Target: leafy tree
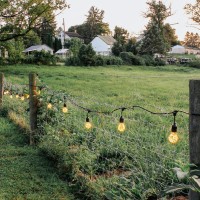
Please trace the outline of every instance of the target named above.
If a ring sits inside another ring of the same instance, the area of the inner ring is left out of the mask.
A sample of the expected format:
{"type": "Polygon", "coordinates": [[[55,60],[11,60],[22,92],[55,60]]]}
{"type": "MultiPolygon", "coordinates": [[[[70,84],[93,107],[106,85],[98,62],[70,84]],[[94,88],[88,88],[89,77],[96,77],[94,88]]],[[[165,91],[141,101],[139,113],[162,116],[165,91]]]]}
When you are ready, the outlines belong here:
{"type": "Polygon", "coordinates": [[[120,55],[120,53],[125,51],[125,46],[123,45],[119,42],[115,42],[112,48],[112,51],[113,55],[118,56],[120,55]]]}
{"type": "Polygon", "coordinates": [[[60,11],[67,7],[65,0],[31,0],[23,1],[25,0],[17,0],[11,1],[4,0],[0,1],[0,21],[2,25],[0,28],[0,41],[7,41],[17,37],[24,36],[31,30],[38,26],[42,23],[43,18],[45,18],[49,21],[51,21],[51,15],[49,15],[49,13],[53,13],[54,11],[61,10],[60,11]]]}
{"type": "Polygon", "coordinates": [[[123,45],[127,42],[129,35],[128,31],[126,29],[116,26],[115,25],[114,33],[114,37],[116,40],[117,41],[123,45]]]}
{"type": "Polygon", "coordinates": [[[32,30],[28,32],[23,38],[25,48],[27,48],[33,45],[36,45],[41,44],[41,39],[37,34],[35,31],[32,30]]]}
{"type": "Polygon", "coordinates": [[[185,4],[187,5],[183,8],[185,9],[187,14],[190,15],[192,20],[196,23],[198,24],[196,25],[200,25],[200,0],[196,0],[195,4],[185,4]]]}
{"type": "Polygon", "coordinates": [[[129,39],[128,40],[125,46],[126,53],[127,52],[131,52],[136,55],[138,53],[137,50],[137,41],[135,37],[133,37],[129,39]]]}
{"type": "Polygon", "coordinates": [[[92,44],[88,44],[88,45],[83,44],[80,49],[79,52],[78,56],[81,62],[84,66],[89,66],[94,65],[94,60],[95,54],[96,54],[91,45],[92,44]]]}
{"type": "Polygon", "coordinates": [[[189,47],[195,47],[200,48],[200,37],[197,32],[196,34],[191,32],[192,33],[188,32],[187,32],[184,39],[184,45],[188,46],[189,47]]]}
{"type": "Polygon", "coordinates": [[[55,52],[62,48],[62,46],[61,39],[59,39],[56,37],[55,37],[53,45],[54,46],[54,50],[55,52]]]}
{"type": "Polygon", "coordinates": [[[180,44],[180,41],[178,41],[178,36],[176,34],[176,30],[172,28],[170,24],[169,23],[165,23],[163,29],[164,27],[164,36],[166,40],[169,44],[174,46],[175,45],[180,44]]]}
{"type": "Polygon", "coordinates": [[[171,16],[171,9],[166,7],[161,1],[157,2],[156,0],[152,0],[147,2],[148,7],[149,5],[149,9],[144,15],[145,17],[150,19],[150,20],[143,34],[143,37],[140,49],[140,53],[145,54],[150,54],[159,53],[164,54],[169,50],[170,46],[169,41],[165,38],[164,31],[164,21],[167,17],[171,16]]]}
{"type": "Polygon", "coordinates": [[[71,38],[73,39],[69,40],[69,47],[70,53],[74,56],[78,56],[79,51],[82,45],[83,44],[81,40],[77,38],[71,38]]]}

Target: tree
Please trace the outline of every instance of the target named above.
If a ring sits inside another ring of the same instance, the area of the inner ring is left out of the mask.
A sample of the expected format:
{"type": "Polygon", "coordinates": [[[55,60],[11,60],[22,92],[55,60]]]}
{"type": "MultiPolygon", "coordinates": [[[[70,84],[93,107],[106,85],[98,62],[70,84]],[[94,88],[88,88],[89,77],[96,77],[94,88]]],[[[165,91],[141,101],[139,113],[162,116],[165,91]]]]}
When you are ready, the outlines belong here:
{"type": "Polygon", "coordinates": [[[26,0],[28,1],[20,0],[16,0],[12,1],[2,0],[4,1],[0,1],[0,24],[2,25],[0,29],[0,41],[6,41],[22,36],[26,35],[28,32],[38,26],[42,23],[43,18],[45,18],[49,21],[53,20],[49,17],[49,12],[52,13],[57,10],[61,11],[67,7],[65,0],[26,0]]]}
{"type": "Polygon", "coordinates": [[[41,44],[41,39],[37,34],[35,31],[32,30],[28,32],[23,38],[25,48],[27,48],[33,45],[36,45],[41,44]]]}
{"type": "Polygon", "coordinates": [[[62,46],[61,39],[58,39],[56,36],[53,43],[54,51],[54,52],[59,51],[57,50],[62,49],[62,46]]]}
{"type": "Polygon", "coordinates": [[[88,44],[88,45],[83,44],[80,49],[78,55],[79,58],[81,62],[84,66],[89,66],[94,65],[94,58],[95,54],[96,54],[91,45],[92,44],[88,44]]]}
{"type": "Polygon", "coordinates": [[[71,38],[73,39],[69,40],[69,46],[70,54],[71,52],[73,56],[78,56],[79,51],[82,45],[83,44],[81,40],[77,38],[71,38]]]}
{"type": "Polygon", "coordinates": [[[187,5],[183,8],[185,9],[187,14],[190,15],[192,20],[196,23],[198,23],[195,25],[200,25],[200,0],[196,0],[196,3],[194,4],[185,4],[187,5]]]}
{"type": "Polygon", "coordinates": [[[112,55],[119,56],[121,52],[125,51],[125,46],[123,45],[119,42],[115,42],[112,48],[112,52],[114,54],[112,55]]]}
{"type": "Polygon", "coordinates": [[[104,11],[94,7],[93,5],[89,10],[88,15],[86,15],[87,18],[85,23],[85,27],[87,31],[87,38],[86,42],[90,42],[95,37],[98,35],[104,34],[108,34],[110,33],[109,24],[104,22],[103,23],[104,15],[104,11]]]}
{"type": "Polygon", "coordinates": [[[132,52],[135,56],[138,52],[137,51],[137,41],[135,37],[131,37],[133,38],[129,38],[125,46],[126,52],[132,52]]]}
{"type": "Polygon", "coordinates": [[[129,35],[128,31],[125,29],[121,27],[115,26],[114,33],[114,37],[117,41],[123,45],[127,42],[129,35]]]}
{"type": "Polygon", "coordinates": [[[192,33],[188,32],[187,32],[184,39],[184,45],[189,47],[193,47],[200,48],[200,37],[197,32],[196,34],[191,32],[192,33]]]}
{"type": "Polygon", "coordinates": [[[140,53],[145,54],[150,54],[159,53],[164,54],[169,50],[170,46],[169,41],[165,38],[164,31],[164,21],[165,21],[167,17],[171,16],[171,11],[170,7],[167,8],[161,1],[157,2],[155,1],[157,0],[152,0],[147,2],[148,7],[149,5],[149,9],[144,15],[145,17],[150,19],[150,20],[143,34],[143,38],[141,42],[140,51],[140,53]]]}
{"type": "Polygon", "coordinates": [[[178,41],[178,36],[176,34],[176,30],[172,28],[170,24],[169,23],[165,23],[163,29],[164,27],[164,36],[166,40],[170,45],[170,46],[174,46],[175,45],[180,44],[180,41],[178,41]]]}

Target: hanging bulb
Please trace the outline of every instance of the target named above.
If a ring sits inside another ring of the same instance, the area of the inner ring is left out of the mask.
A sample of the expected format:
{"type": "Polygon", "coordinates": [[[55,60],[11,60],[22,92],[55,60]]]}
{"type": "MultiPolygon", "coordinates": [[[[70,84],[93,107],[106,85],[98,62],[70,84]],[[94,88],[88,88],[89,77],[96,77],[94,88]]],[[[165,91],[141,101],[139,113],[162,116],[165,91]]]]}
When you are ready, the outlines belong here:
{"type": "Polygon", "coordinates": [[[28,100],[29,98],[29,94],[26,94],[25,96],[28,100]]]}
{"type": "Polygon", "coordinates": [[[125,129],[124,119],[121,115],[119,122],[118,129],[119,130],[117,131],[124,132],[126,128],[125,129]]]}
{"type": "Polygon", "coordinates": [[[12,92],[10,95],[11,100],[13,97],[12,92]]]}
{"type": "Polygon", "coordinates": [[[175,122],[172,126],[170,135],[168,136],[168,140],[171,144],[175,144],[179,141],[179,137],[177,133],[177,127],[175,122]]]}
{"type": "Polygon", "coordinates": [[[21,98],[22,101],[26,100],[25,99],[24,95],[22,95],[21,98]]]}
{"type": "Polygon", "coordinates": [[[52,109],[52,107],[53,107],[51,103],[49,102],[47,106],[47,109],[52,109]]]}
{"type": "Polygon", "coordinates": [[[90,121],[88,116],[87,116],[85,124],[85,128],[89,130],[90,129],[92,128],[92,125],[90,121]]]}
{"type": "Polygon", "coordinates": [[[37,93],[37,95],[40,95],[41,93],[41,89],[39,89],[37,93]]]}
{"type": "Polygon", "coordinates": [[[68,111],[68,109],[65,102],[64,105],[62,109],[62,110],[63,113],[67,113],[68,111]]]}
{"type": "Polygon", "coordinates": [[[5,90],[4,93],[4,95],[9,94],[9,91],[5,90]]]}
{"type": "Polygon", "coordinates": [[[16,98],[19,98],[19,96],[20,95],[16,94],[16,98]]]}

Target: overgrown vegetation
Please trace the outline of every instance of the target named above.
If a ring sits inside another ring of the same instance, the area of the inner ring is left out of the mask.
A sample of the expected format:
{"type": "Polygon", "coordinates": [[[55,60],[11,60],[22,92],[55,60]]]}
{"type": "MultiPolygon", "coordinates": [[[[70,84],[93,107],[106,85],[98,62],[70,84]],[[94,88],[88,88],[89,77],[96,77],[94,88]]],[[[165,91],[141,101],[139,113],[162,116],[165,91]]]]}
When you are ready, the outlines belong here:
{"type": "MultiPolygon", "coordinates": [[[[54,93],[52,100],[53,106],[53,110],[47,110],[46,107],[52,93],[44,90],[40,96],[43,106],[40,110],[39,126],[41,131],[39,145],[42,151],[51,158],[56,161],[58,170],[61,174],[71,181],[74,191],[83,198],[102,199],[116,199],[120,198],[129,199],[147,199],[153,196],[156,198],[164,196],[164,189],[173,183],[180,183],[172,169],[174,167],[179,167],[186,171],[188,164],[188,116],[180,114],[177,118],[179,130],[180,141],[176,146],[170,145],[167,141],[167,137],[173,120],[171,116],[154,116],[140,110],[128,111],[124,112],[127,131],[123,134],[116,132],[116,127],[119,121],[120,113],[115,113],[111,116],[106,116],[96,115],[91,113],[89,117],[92,121],[94,128],[90,131],[84,130],[84,124],[86,116],[86,112],[75,107],[67,100],[67,104],[69,111],[67,114],[61,112],[63,104],[63,93],[79,104],[85,107],[101,111],[112,110],[117,107],[129,105],[140,105],[154,111],[188,110],[188,80],[199,75],[199,70],[186,67],[175,67],[171,66],[167,67],[113,67],[101,68],[62,67],[58,68],[48,67],[22,67],[18,66],[17,68],[2,68],[9,80],[13,82],[26,83],[28,72],[33,71],[37,72],[44,83],[54,90],[59,92],[54,93]]],[[[8,106],[12,102],[22,104],[17,100],[8,98],[8,106]]]]}

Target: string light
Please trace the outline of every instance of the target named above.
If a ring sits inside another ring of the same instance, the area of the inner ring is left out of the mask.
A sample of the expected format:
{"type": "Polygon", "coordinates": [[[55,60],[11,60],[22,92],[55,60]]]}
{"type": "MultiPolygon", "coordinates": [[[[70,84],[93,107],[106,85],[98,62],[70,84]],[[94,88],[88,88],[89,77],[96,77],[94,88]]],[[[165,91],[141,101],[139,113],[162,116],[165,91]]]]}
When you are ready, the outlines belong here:
{"type": "Polygon", "coordinates": [[[88,115],[90,111],[88,111],[85,124],[85,128],[88,129],[88,130],[92,128],[92,123],[91,123],[88,115]]]}
{"type": "Polygon", "coordinates": [[[12,93],[10,93],[10,97],[12,100],[13,97],[12,93]]]}
{"type": "Polygon", "coordinates": [[[118,126],[118,131],[120,132],[124,132],[126,128],[125,126],[124,119],[122,115],[122,114],[125,109],[126,108],[122,108],[121,111],[121,115],[118,126]]]}
{"type": "Polygon", "coordinates": [[[15,97],[18,98],[19,98],[19,94],[17,93],[15,97]]]}
{"type": "Polygon", "coordinates": [[[47,105],[47,109],[52,109],[53,105],[49,102],[47,105]]]}
{"type": "Polygon", "coordinates": [[[178,111],[174,111],[173,114],[174,118],[174,122],[172,126],[170,135],[168,136],[168,140],[171,144],[175,144],[179,141],[179,137],[177,133],[177,127],[175,119],[177,112],[178,111]]]}
{"type": "Polygon", "coordinates": [[[68,109],[66,103],[64,103],[62,110],[63,113],[67,113],[68,111],[68,109]]]}
{"type": "Polygon", "coordinates": [[[22,95],[21,98],[22,101],[26,100],[25,99],[24,95],[22,95]]]}

